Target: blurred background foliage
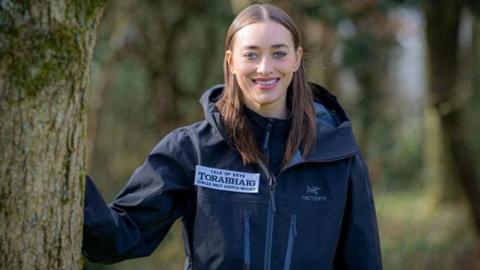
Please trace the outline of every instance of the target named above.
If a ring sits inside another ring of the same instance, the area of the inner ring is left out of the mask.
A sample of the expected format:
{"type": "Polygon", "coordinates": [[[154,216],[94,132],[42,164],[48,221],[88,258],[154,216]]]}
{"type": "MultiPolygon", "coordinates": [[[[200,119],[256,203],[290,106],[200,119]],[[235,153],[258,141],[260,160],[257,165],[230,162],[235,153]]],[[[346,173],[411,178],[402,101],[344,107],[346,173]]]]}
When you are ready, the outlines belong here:
{"type": "MultiPolygon", "coordinates": [[[[356,135],[368,163],[375,192],[385,269],[480,269],[479,249],[480,215],[479,168],[480,140],[476,133],[480,128],[480,6],[477,1],[431,0],[292,0],[271,1],[292,15],[303,33],[309,80],[324,85],[338,97],[352,119],[356,135]]],[[[202,92],[212,85],[223,82],[223,39],[234,15],[251,2],[247,0],[216,1],[210,0],[115,0],[107,7],[99,30],[93,64],[92,93],[89,114],[89,172],[107,200],[111,201],[156,143],[171,130],[204,118],[198,100],[202,92]]],[[[85,268],[90,270],[119,269],[183,269],[184,256],[178,221],[165,240],[152,256],[108,266],[87,263],[85,268]]]]}

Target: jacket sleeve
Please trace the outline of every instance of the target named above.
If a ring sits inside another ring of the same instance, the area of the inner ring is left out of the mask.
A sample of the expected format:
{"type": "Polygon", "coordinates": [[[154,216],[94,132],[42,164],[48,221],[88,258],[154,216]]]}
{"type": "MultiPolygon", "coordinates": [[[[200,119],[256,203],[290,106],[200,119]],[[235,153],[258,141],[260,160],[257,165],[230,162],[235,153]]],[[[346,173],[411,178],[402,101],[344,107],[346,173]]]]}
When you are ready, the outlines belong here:
{"type": "Polygon", "coordinates": [[[126,185],[111,204],[107,205],[91,180],[87,177],[86,185],[84,215],[83,250],[84,255],[92,262],[112,263],[131,258],[149,256],[166,235],[174,221],[183,215],[183,209],[191,189],[188,171],[186,169],[185,155],[175,142],[177,139],[175,135],[170,134],[161,141],[150,154],[143,165],[135,170],[126,185]]]}
{"type": "Polygon", "coordinates": [[[378,230],[373,195],[368,174],[368,169],[359,152],[353,159],[350,170],[349,186],[347,193],[347,201],[345,209],[340,240],[336,255],[336,265],[335,269],[353,269],[372,270],[383,269],[382,264],[378,230]]]}

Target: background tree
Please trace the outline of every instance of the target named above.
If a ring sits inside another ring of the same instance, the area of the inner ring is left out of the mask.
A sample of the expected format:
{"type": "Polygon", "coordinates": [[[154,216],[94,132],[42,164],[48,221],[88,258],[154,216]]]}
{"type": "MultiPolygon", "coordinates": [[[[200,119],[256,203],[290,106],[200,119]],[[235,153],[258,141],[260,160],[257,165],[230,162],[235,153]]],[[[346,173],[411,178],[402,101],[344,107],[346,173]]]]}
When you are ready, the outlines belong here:
{"type": "MultiPolygon", "coordinates": [[[[466,117],[465,95],[466,89],[460,89],[458,80],[459,74],[459,59],[460,53],[459,36],[462,5],[459,1],[451,0],[444,0],[435,3],[428,1],[424,4],[426,19],[426,29],[428,49],[429,79],[430,84],[429,91],[429,104],[435,108],[440,120],[441,131],[444,135],[447,148],[445,155],[450,156],[453,163],[454,175],[457,175],[465,194],[478,235],[480,236],[480,177],[477,170],[478,159],[474,152],[470,139],[468,125],[466,117]]],[[[452,186],[456,183],[446,182],[445,185],[452,186]]]]}
{"type": "Polygon", "coordinates": [[[105,1],[1,1],[0,6],[0,150],[0,249],[0,269],[81,269],[82,263],[81,250],[83,214],[83,198],[86,155],[86,115],[89,81],[90,63],[97,27],[105,1]]]}

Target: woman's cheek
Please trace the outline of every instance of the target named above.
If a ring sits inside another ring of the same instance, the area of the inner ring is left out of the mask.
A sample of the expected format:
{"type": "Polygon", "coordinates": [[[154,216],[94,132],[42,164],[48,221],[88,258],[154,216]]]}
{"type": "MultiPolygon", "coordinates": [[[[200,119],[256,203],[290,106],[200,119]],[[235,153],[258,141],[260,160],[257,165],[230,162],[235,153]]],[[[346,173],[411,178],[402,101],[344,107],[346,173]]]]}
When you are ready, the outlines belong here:
{"type": "Polygon", "coordinates": [[[279,69],[286,73],[293,72],[294,72],[297,65],[295,59],[288,59],[281,61],[279,64],[279,69]]]}
{"type": "Polygon", "coordinates": [[[255,67],[254,65],[250,63],[245,63],[243,62],[239,64],[239,66],[238,71],[244,76],[248,75],[254,72],[255,71],[255,67]]]}

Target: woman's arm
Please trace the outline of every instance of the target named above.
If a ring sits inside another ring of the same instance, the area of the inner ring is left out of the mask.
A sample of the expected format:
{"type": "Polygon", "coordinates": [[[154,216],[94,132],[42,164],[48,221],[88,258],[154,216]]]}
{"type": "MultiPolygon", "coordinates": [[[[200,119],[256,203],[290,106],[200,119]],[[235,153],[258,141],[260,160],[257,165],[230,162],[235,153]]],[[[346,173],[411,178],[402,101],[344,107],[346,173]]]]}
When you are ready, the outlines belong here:
{"type": "Polygon", "coordinates": [[[180,150],[172,140],[177,136],[170,135],[160,142],[148,157],[144,164],[133,173],[127,184],[112,203],[107,205],[91,180],[87,177],[86,186],[84,216],[83,251],[86,257],[93,262],[112,263],[131,258],[149,256],[163,239],[176,219],[183,215],[183,207],[187,201],[191,183],[184,166],[188,163],[181,160],[185,155],[180,154],[180,150]]]}
{"type": "Polygon", "coordinates": [[[368,174],[368,170],[364,161],[358,153],[352,160],[346,206],[344,216],[341,235],[336,256],[335,269],[358,269],[373,270],[382,269],[382,263],[377,222],[376,217],[373,195],[368,174]]]}

